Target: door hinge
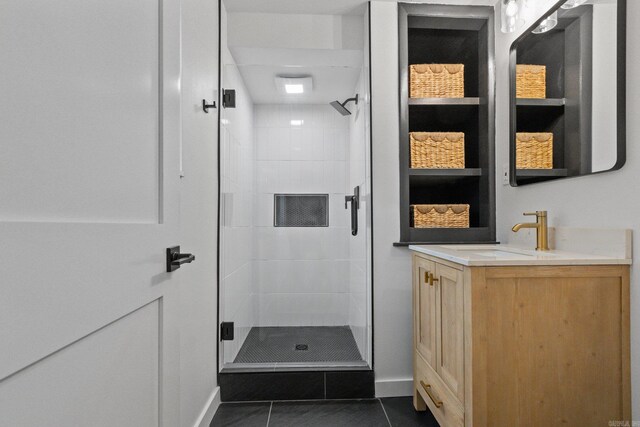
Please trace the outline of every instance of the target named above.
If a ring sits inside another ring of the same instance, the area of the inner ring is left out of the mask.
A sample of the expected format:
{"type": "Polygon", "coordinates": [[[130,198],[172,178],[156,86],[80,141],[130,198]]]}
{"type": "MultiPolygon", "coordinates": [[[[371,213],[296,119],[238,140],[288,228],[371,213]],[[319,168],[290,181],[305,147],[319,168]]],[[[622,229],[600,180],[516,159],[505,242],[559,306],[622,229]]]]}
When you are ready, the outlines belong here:
{"type": "Polygon", "coordinates": [[[224,108],[236,108],[236,91],[232,89],[224,89],[223,92],[222,103],[224,108]]]}
{"type": "Polygon", "coordinates": [[[234,340],[234,322],[221,322],[220,341],[224,341],[228,340],[230,341],[234,340]]]}

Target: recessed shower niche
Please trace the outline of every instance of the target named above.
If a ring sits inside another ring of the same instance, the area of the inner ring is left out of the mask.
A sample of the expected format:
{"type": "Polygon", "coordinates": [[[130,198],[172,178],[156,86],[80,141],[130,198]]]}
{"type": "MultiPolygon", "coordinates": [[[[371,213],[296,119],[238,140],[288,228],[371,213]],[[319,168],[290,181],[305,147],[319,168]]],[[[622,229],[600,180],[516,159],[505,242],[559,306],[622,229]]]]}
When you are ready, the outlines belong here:
{"type": "Polygon", "coordinates": [[[329,227],[329,219],[328,204],[329,194],[274,194],[274,227],[329,227]]]}

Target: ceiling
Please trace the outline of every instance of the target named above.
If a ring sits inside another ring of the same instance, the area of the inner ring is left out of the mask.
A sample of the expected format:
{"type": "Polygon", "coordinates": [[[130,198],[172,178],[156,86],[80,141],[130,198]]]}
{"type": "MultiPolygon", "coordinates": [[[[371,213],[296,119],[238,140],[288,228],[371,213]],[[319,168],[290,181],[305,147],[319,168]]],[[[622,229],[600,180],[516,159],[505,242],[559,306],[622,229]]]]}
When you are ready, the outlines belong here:
{"type": "Polygon", "coordinates": [[[293,68],[281,66],[241,66],[239,70],[254,103],[259,104],[322,104],[337,100],[343,101],[347,98],[354,96],[354,92],[360,75],[360,69],[352,68],[324,67],[297,67],[293,68]],[[313,79],[313,89],[310,93],[298,94],[288,94],[279,92],[276,88],[275,79],[276,75],[298,75],[303,76],[310,75],[313,79]]]}
{"type": "MultiPolygon", "coordinates": [[[[369,2],[365,0],[223,0],[228,12],[246,12],[269,13],[304,14],[347,15],[363,15],[366,9],[366,4],[369,2]]],[[[433,1],[425,0],[406,0],[405,3],[425,3],[444,4],[493,6],[498,0],[437,0],[433,1]]],[[[395,2],[398,0],[381,0],[395,2]]]]}
{"type": "MultiPolygon", "coordinates": [[[[252,99],[255,104],[282,103],[320,104],[352,97],[361,74],[364,56],[364,20],[362,16],[366,10],[367,0],[223,0],[228,13],[228,45],[239,71],[252,99]],[[313,90],[309,93],[295,95],[282,93],[276,88],[275,77],[280,75],[291,76],[313,76],[313,90]]],[[[496,0],[436,0],[431,3],[467,5],[492,5],[496,0]]]]}
{"type": "Polygon", "coordinates": [[[235,63],[242,78],[254,103],[259,104],[289,103],[300,104],[322,104],[353,97],[362,71],[364,55],[364,20],[362,16],[257,13],[247,12],[239,13],[228,13],[227,43],[235,63]],[[277,76],[286,77],[302,77],[311,76],[313,80],[313,89],[302,94],[287,94],[274,83],[277,76]]]}
{"type": "Polygon", "coordinates": [[[347,98],[352,96],[359,78],[363,61],[363,50],[329,49],[288,49],[231,47],[230,49],[247,88],[254,103],[259,104],[287,103],[306,104],[320,104],[343,98],[347,98]],[[302,94],[288,94],[280,92],[277,88],[275,82],[275,76],[313,76],[313,91],[302,94]]]}

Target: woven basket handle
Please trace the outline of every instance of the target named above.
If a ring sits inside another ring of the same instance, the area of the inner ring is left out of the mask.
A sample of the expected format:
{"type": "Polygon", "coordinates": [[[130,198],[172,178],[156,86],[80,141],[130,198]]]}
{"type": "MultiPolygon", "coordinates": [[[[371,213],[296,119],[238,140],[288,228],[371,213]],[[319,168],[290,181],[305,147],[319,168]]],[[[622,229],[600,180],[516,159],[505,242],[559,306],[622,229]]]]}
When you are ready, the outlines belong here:
{"type": "Polygon", "coordinates": [[[439,74],[447,70],[449,74],[456,74],[460,72],[464,69],[464,64],[419,64],[414,66],[414,70],[419,73],[423,74],[429,71],[435,74],[439,74]]]}

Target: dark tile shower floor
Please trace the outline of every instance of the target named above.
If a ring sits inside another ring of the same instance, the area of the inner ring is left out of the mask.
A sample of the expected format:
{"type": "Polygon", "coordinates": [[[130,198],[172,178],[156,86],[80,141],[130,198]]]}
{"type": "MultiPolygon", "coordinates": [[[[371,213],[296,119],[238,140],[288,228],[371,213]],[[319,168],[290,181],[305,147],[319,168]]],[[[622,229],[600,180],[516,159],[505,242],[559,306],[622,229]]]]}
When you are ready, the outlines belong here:
{"type": "Polygon", "coordinates": [[[291,363],[320,362],[359,362],[363,361],[350,328],[346,326],[339,326],[335,327],[253,327],[250,331],[233,363],[291,363]]]}

